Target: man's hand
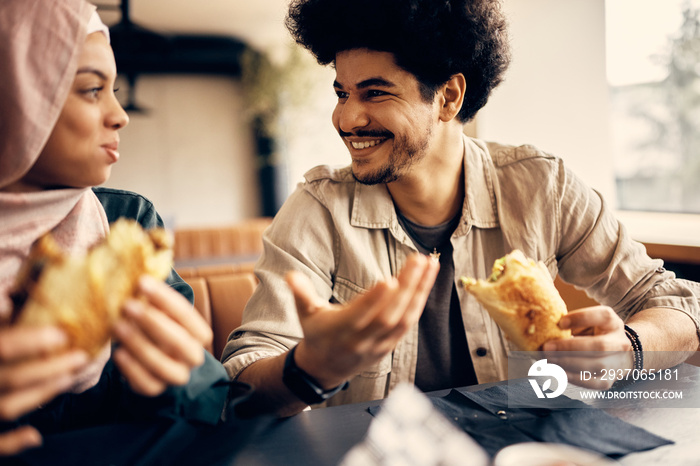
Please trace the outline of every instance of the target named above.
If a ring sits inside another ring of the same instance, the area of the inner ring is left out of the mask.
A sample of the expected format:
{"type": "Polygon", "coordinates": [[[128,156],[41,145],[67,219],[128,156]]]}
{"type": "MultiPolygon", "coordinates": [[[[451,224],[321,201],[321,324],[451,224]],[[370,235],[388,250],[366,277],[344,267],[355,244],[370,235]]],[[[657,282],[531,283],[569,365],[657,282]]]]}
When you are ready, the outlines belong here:
{"type": "Polygon", "coordinates": [[[139,282],[139,290],[146,300],[129,300],[123,308],[124,316],[115,326],[115,338],[122,343],[113,356],[116,363],[134,391],[146,396],[158,396],[170,385],[184,385],[189,381],[191,369],[202,364],[204,360],[204,345],[212,341],[213,335],[210,327],[188,301],[165,283],[144,275],[139,282]]]}
{"type": "Polygon", "coordinates": [[[295,354],[295,359],[298,366],[317,380],[326,389],[337,386],[367,367],[379,361],[394,349],[396,345],[408,330],[419,321],[439,268],[438,262],[416,253],[410,257],[399,275],[378,283],[373,288],[344,305],[331,304],[318,297],[309,279],[301,273],[295,272],[288,275],[287,280],[294,294],[297,310],[304,333],[304,339],[300,342],[295,354]]]}
{"type": "MultiPolygon", "coordinates": [[[[87,364],[88,356],[82,351],[66,351],[67,338],[64,332],[52,327],[8,327],[0,330],[0,421],[12,421],[25,414],[38,408],[40,404],[45,403],[71,387],[74,381],[73,376],[87,364]]],[[[33,427],[25,426],[14,430],[0,434],[0,456],[16,454],[28,448],[41,445],[41,435],[33,427]]]]}
{"type": "MultiPolygon", "coordinates": [[[[561,319],[559,326],[564,329],[572,329],[573,338],[547,342],[543,347],[548,359],[559,365],[566,371],[570,381],[580,381],[580,371],[588,371],[600,374],[602,370],[621,369],[633,369],[633,355],[630,342],[625,333],[624,324],[620,317],[608,306],[594,306],[571,311],[561,319]],[[564,352],[568,351],[585,352],[592,352],[569,357],[564,352]]],[[[612,380],[603,380],[599,378],[587,381],[581,381],[580,385],[595,389],[608,389],[612,384],[612,380]]]]}

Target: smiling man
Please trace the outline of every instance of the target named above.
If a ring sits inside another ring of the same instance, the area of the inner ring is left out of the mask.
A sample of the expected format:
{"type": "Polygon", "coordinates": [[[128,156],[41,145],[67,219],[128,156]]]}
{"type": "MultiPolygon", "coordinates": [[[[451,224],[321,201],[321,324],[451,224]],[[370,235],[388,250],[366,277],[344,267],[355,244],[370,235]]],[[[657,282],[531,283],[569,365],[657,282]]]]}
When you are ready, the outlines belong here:
{"type": "Polygon", "coordinates": [[[487,312],[456,283],[460,276],[487,278],[495,260],[516,248],[547,265],[550,273],[588,290],[603,305],[570,312],[562,327],[570,328],[576,336],[570,340],[546,342],[545,350],[595,350],[628,351],[630,367],[638,360],[638,349],[693,350],[697,348],[698,284],[678,280],[647,255],[642,245],[631,240],[600,197],[564,167],[561,160],[529,146],[511,147],[465,137],[463,127],[487,101],[492,89],[500,83],[509,61],[506,23],[496,0],[299,0],[291,4],[286,24],[297,42],[309,49],[323,65],[333,64],[337,75],[333,84],[338,100],[331,120],[352,157],[349,168],[314,167],[283,207],[264,236],[265,250],[255,270],[261,282],[245,311],[243,325],[231,335],[222,358],[231,377],[257,386],[251,409],[289,415],[315,403],[337,404],[383,398],[400,382],[411,382],[424,391],[502,380],[507,377],[507,356],[512,348],[487,312]]]}

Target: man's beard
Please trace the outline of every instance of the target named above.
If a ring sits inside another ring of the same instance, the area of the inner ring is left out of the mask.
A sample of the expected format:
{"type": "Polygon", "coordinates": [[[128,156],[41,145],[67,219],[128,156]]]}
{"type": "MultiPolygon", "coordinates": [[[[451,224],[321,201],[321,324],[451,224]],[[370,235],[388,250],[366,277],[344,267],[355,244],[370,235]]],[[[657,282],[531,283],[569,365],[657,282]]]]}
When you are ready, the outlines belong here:
{"type": "Polygon", "coordinates": [[[353,169],[353,176],[359,183],[367,185],[384,184],[398,181],[408,170],[413,164],[420,161],[425,155],[431,131],[429,130],[423,137],[415,138],[412,142],[405,137],[400,138],[394,137],[392,152],[390,153],[388,162],[373,172],[359,176],[353,169]]]}

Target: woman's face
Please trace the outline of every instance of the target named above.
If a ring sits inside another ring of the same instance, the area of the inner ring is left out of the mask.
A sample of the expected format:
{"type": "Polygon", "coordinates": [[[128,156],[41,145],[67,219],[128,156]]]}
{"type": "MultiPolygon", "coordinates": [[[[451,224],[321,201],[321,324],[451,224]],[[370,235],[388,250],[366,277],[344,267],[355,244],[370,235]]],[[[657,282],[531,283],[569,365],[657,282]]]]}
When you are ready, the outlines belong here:
{"type": "Polygon", "coordinates": [[[78,70],[67,99],[57,122],[37,161],[20,182],[29,189],[45,189],[65,187],[82,188],[103,184],[110,176],[112,164],[118,160],[119,130],[128,124],[128,116],[117,100],[114,91],[116,68],[113,52],[105,35],[97,31],[88,36],[79,58],[78,70]]]}

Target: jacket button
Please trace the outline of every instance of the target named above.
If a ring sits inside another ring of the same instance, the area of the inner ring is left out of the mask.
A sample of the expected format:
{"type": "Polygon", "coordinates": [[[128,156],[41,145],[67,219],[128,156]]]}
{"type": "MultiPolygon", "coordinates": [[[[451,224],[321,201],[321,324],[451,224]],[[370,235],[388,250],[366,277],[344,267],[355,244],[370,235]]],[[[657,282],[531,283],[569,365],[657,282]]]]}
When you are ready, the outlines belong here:
{"type": "Polygon", "coordinates": [[[480,347],[481,348],[477,348],[476,352],[477,356],[482,357],[486,356],[487,352],[488,352],[486,348],[480,347]]]}

